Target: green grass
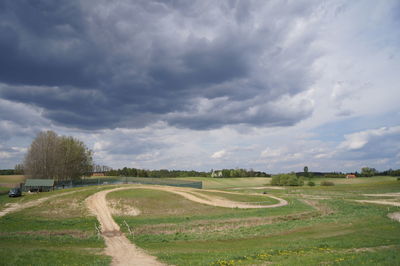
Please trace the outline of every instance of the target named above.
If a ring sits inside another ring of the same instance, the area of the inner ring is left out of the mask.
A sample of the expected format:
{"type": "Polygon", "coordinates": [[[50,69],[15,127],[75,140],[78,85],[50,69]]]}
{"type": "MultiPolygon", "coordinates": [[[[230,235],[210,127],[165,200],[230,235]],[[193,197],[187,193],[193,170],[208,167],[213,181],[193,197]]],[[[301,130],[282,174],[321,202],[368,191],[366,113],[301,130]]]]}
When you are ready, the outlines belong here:
{"type": "MultiPolygon", "coordinates": [[[[223,234],[218,234],[214,239],[206,234],[199,234],[197,239],[191,238],[190,234],[168,239],[150,240],[137,237],[134,240],[138,245],[153,252],[157,251],[159,256],[171,264],[185,265],[185,261],[190,260],[192,265],[206,265],[222,259],[228,261],[232,260],[236,261],[241,260],[246,256],[254,257],[258,254],[286,252],[286,255],[273,256],[272,261],[290,265],[297,260],[296,265],[309,265],[318,264],[325,260],[330,261],[341,257],[330,253],[347,254],[348,250],[369,247],[396,246],[397,251],[400,244],[400,225],[396,222],[389,220],[386,216],[387,212],[397,210],[393,208],[382,208],[375,206],[363,206],[341,202],[337,204],[332,204],[336,209],[336,213],[328,216],[312,217],[308,219],[283,221],[274,224],[250,227],[235,233],[228,230],[223,234]],[[299,258],[295,252],[304,251],[304,255],[299,258]],[[333,252],[326,252],[319,248],[328,248],[333,252]]],[[[400,260],[400,254],[390,250],[391,258],[387,263],[400,260]]],[[[253,259],[242,262],[246,264],[262,263],[263,260],[253,259]]],[[[380,259],[372,254],[371,259],[375,261],[380,259]]]]}
{"type": "Polygon", "coordinates": [[[239,194],[239,193],[235,194],[227,193],[216,192],[202,191],[201,194],[205,194],[205,195],[217,197],[222,198],[233,201],[261,205],[266,205],[275,204],[279,202],[278,200],[271,198],[266,195],[247,195],[244,193],[239,194]]]}
{"type": "MultiPolygon", "coordinates": [[[[280,265],[317,265],[321,264],[336,265],[399,265],[400,257],[400,223],[389,219],[386,214],[400,210],[398,207],[355,203],[354,199],[365,198],[364,193],[383,193],[400,191],[400,183],[391,178],[376,177],[371,179],[360,179],[348,184],[338,184],[332,187],[288,187],[283,190],[268,190],[268,194],[280,196],[290,201],[290,205],[281,208],[256,210],[226,209],[208,206],[196,203],[186,203],[184,198],[166,192],[147,190],[128,190],[111,193],[109,197],[134,204],[136,207],[153,208],[151,212],[137,217],[121,216],[115,217],[121,228],[133,242],[167,263],[177,265],[260,265],[270,262],[280,265]],[[299,198],[304,198],[319,206],[317,210],[303,203],[299,198]],[[128,233],[127,223],[133,231],[133,236],[128,233]],[[175,207],[180,210],[172,216],[175,207]],[[366,180],[362,184],[359,180],[366,180]]],[[[243,188],[243,192],[260,192],[264,191],[249,189],[253,185],[243,188]]],[[[226,197],[225,193],[201,192],[205,194],[210,194],[226,197]]],[[[227,182],[220,188],[227,188],[235,184],[227,182]]],[[[239,200],[245,200],[246,196],[242,196],[239,200]]]]}
{"type": "Polygon", "coordinates": [[[261,178],[257,177],[249,178],[219,178],[193,177],[190,177],[186,178],[176,178],[178,181],[179,179],[183,180],[202,181],[203,183],[203,189],[223,189],[227,188],[246,187],[256,187],[268,185],[270,182],[271,178],[261,178]]]}
{"type": "MultiPolygon", "coordinates": [[[[95,187],[91,188],[78,188],[76,193],[51,199],[39,205],[8,214],[0,218],[0,265],[109,265],[110,258],[100,254],[105,246],[103,239],[97,235],[97,231],[95,226],[99,226],[97,219],[93,216],[89,216],[78,206],[70,203],[76,200],[83,202],[86,197],[100,190],[95,187]]],[[[21,198],[10,199],[4,195],[0,197],[1,202],[9,201],[22,202],[26,202],[51,195],[64,193],[70,191],[68,190],[34,194],[26,194],[21,198]]]]}
{"type": "Polygon", "coordinates": [[[109,257],[103,255],[95,254],[88,250],[87,251],[76,248],[73,248],[69,250],[47,247],[36,247],[30,243],[26,246],[23,242],[5,247],[1,247],[0,252],[0,258],[2,258],[0,265],[74,265],[78,266],[83,265],[109,265],[111,260],[109,257]]]}
{"type": "MultiPolygon", "coordinates": [[[[400,211],[400,207],[356,203],[357,199],[381,199],[363,194],[400,192],[400,182],[391,177],[375,177],[348,180],[342,179],[314,179],[317,184],[322,180],[334,181],[336,186],[328,187],[318,186],[312,187],[286,187],[282,190],[263,189],[259,191],[251,188],[269,184],[269,178],[239,178],[235,179],[195,178],[184,178],[203,182],[205,187],[222,190],[237,187],[241,187],[240,194],[198,191],[207,195],[212,195],[242,202],[256,202],[270,198],[261,195],[264,190],[270,195],[281,197],[289,201],[289,206],[269,209],[252,209],[222,208],[192,202],[179,195],[163,191],[147,189],[133,189],[117,191],[108,194],[107,199],[117,202],[123,206],[134,206],[143,212],[138,216],[113,216],[121,229],[131,241],[168,264],[179,265],[263,265],[271,263],[278,265],[400,265],[400,223],[387,218],[388,213],[400,211]],[[260,195],[246,195],[246,193],[259,193],[260,195]]],[[[95,227],[99,225],[94,216],[89,216],[83,201],[90,195],[100,190],[113,188],[113,185],[99,187],[79,188],[75,194],[60,196],[35,207],[12,213],[0,218],[0,265],[109,265],[110,258],[101,254],[105,246],[104,241],[97,234],[95,227]]],[[[25,202],[47,196],[70,191],[69,190],[35,194],[26,194],[20,198],[11,199],[4,195],[0,195],[0,209],[8,202],[25,202]]],[[[397,202],[400,198],[386,198],[397,202]]],[[[269,205],[276,202],[271,199],[269,205]]]]}

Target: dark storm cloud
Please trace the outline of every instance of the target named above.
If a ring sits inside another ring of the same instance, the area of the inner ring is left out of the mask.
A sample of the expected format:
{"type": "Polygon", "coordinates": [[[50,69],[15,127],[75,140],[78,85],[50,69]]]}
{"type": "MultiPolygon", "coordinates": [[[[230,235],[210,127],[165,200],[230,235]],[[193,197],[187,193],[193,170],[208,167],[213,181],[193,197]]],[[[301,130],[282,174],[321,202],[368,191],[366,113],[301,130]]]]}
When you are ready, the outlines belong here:
{"type": "Polygon", "coordinates": [[[310,33],[297,29],[299,23],[305,23],[314,10],[309,2],[284,3],[259,1],[123,1],[2,1],[0,15],[0,83],[0,98],[42,107],[44,116],[61,125],[82,128],[142,127],[150,123],[161,120],[176,126],[197,129],[217,128],[225,125],[244,124],[263,126],[285,126],[294,124],[310,115],[313,107],[307,102],[298,106],[296,113],[276,105],[286,98],[288,104],[292,104],[292,97],[308,88],[313,80],[310,69],[317,55],[311,48],[313,37],[310,33]]]}
{"type": "Polygon", "coordinates": [[[101,57],[98,50],[92,48],[94,44],[87,35],[84,18],[82,13],[76,1],[3,1],[3,5],[0,11],[0,55],[1,59],[0,70],[0,80],[12,84],[47,85],[55,86],[74,85],[83,87],[97,84],[97,69],[96,65],[101,57]]]}

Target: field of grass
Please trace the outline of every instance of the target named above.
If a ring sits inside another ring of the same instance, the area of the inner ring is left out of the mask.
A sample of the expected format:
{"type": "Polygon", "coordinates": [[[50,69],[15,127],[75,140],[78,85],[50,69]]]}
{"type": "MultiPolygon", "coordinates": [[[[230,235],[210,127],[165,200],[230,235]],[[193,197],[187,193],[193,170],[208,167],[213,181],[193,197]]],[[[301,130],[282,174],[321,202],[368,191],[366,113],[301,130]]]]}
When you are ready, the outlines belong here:
{"type": "Polygon", "coordinates": [[[19,183],[24,182],[25,178],[23,175],[0,175],[0,184],[15,184],[19,183]]]}
{"type": "MultiPolygon", "coordinates": [[[[267,190],[269,194],[283,197],[290,202],[289,206],[274,209],[254,210],[226,209],[201,205],[167,193],[148,190],[129,190],[111,193],[108,197],[132,203],[139,208],[153,208],[152,213],[145,213],[137,217],[119,216],[114,217],[129,238],[136,244],[155,255],[168,264],[182,265],[216,265],[263,265],[270,262],[281,265],[398,265],[400,260],[400,223],[387,218],[388,213],[400,211],[399,207],[357,203],[353,200],[366,198],[365,193],[375,193],[400,192],[400,182],[390,177],[375,177],[355,180],[332,180],[338,185],[331,187],[316,186],[312,187],[287,187],[283,190],[267,190]],[[127,223],[131,229],[132,234],[128,231],[127,223]],[[163,204],[157,205],[161,200],[163,204]]],[[[250,188],[266,184],[238,179],[235,180],[196,178],[197,181],[203,181],[209,187],[224,189],[243,186],[242,193],[261,193],[265,190],[256,190],[250,188]]],[[[226,193],[216,193],[220,198],[226,193]]],[[[242,201],[247,197],[239,195],[242,201]]],[[[202,192],[207,195],[214,192],[202,192]]]]}
{"type": "Polygon", "coordinates": [[[186,178],[176,178],[178,181],[179,179],[183,180],[202,181],[203,183],[203,189],[222,189],[242,187],[256,187],[269,185],[271,178],[262,178],[258,177],[248,178],[216,178],[206,177],[208,178],[202,177],[190,177],[186,178]]]}
{"type": "MultiPolygon", "coordinates": [[[[94,187],[89,189],[78,188],[76,193],[59,197],[46,201],[38,206],[32,207],[8,214],[0,218],[0,265],[109,265],[110,258],[101,254],[105,245],[103,239],[98,235],[96,227],[100,226],[94,216],[89,216],[86,209],[82,205],[85,198],[89,195],[100,190],[94,187]]],[[[5,203],[28,202],[37,199],[61,193],[69,192],[70,190],[33,194],[24,193],[24,196],[20,198],[8,198],[7,195],[0,195],[0,202],[5,203]]],[[[0,209],[5,208],[4,203],[0,209]]]]}
{"type": "MultiPolygon", "coordinates": [[[[266,195],[249,195],[242,193],[238,192],[234,193],[228,193],[204,191],[200,194],[196,194],[194,195],[199,195],[203,194],[203,195],[216,197],[225,199],[233,201],[259,205],[261,204],[264,205],[269,205],[278,203],[278,200],[271,198],[266,195]]],[[[257,193],[252,193],[255,194],[257,193]]]]}
{"type": "MultiPolygon", "coordinates": [[[[128,238],[134,243],[167,264],[180,265],[264,265],[268,264],[285,265],[400,265],[400,223],[387,217],[388,213],[399,212],[400,207],[360,203],[354,200],[367,199],[371,200],[382,199],[399,203],[399,197],[372,197],[364,194],[376,194],[400,192],[400,182],[391,176],[353,179],[330,179],[336,185],[328,187],[318,185],[323,179],[314,179],[318,186],[289,187],[279,190],[253,188],[268,185],[270,178],[184,178],[202,182],[206,188],[224,191],[235,191],[243,194],[231,194],[219,192],[200,191],[204,197],[213,196],[241,202],[255,202],[264,201],[268,204],[275,204],[275,200],[263,196],[262,192],[286,199],[290,205],[269,209],[243,209],[218,207],[200,204],[166,191],[146,189],[131,189],[112,192],[107,195],[107,200],[116,208],[123,210],[133,207],[141,211],[140,215],[114,214],[114,218],[128,238]]],[[[92,194],[104,189],[110,189],[115,186],[96,186],[35,194],[25,193],[23,197],[10,199],[5,195],[0,195],[0,212],[9,203],[26,202],[71,191],[76,193],[56,197],[41,204],[0,217],[0,265],[110,265],[111,258],[102,254],[105,245],[96,228],[100,223],[88,212],[84,200],[92,194]]]]}

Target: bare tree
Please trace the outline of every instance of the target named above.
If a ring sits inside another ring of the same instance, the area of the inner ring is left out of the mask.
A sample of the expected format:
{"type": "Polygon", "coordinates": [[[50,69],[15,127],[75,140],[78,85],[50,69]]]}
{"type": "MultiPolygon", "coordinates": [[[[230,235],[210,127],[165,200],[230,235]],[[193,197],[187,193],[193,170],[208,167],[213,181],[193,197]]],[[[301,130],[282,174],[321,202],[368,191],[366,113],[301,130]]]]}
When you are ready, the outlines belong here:
{"type": "Polygon", "coordinates": [[[92,153],[84,144],[84,143],[72,137],[59,136],[52,131],[40,132],[31,145],[25,158],[24,165],[25,174],[26,174],[32,178],[40,178],[62,180],[78,179],[83,175],[91,171],[92,163],[92,153]]]}

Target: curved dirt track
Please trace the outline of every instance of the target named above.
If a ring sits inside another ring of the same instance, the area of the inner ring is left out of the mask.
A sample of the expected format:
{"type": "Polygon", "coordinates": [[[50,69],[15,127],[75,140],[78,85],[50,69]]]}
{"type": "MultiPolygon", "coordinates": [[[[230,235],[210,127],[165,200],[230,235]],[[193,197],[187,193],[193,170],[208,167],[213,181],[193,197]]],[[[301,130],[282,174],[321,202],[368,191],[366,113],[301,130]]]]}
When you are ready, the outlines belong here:
{"type": "MultiPolygon", "coordinates": [[[[173,187],[142,185],[121,187],[98,192],[87,198],[86,203],[88,207],[97,217],[101,225],[101,231],[107,246],[105,252],[108,255],[112,257],[112,265],[163,265],[155,257],[145,253],[143,250],[137,247],[126,238],[122,233],[119,226],[115,222],[112,217],[111,212],[107,205],[106,196],[108,193],[120,190],[135,189],[150,189],[166,191],[180,195],[185,198],[192,201],[204,204],[215,206],[231,208],[270,208],[284,206],[288,204],[287,201],[270,195],[266,196],[276,199],[280,202],[276,204],[261,206],[257,205],[253,205],[225,200],[220,198],[202,194],[198,192],[194,189],[173,187]]],[[[239,194],[241,193],[226,192],[222,193],[239,194]]]]}
{"type": "MultiPolygon", "coordinates": [[[[255,194],[244,194],[247,195],[252,195],[263,196],[271,198],[278,200],[278,203],[269,205],[257,205],[249,204],[242,202],[238,202],[232,201],[216,196],[212,196],[200,193],[198,189],[185,188],[173,187],[149,186],[140,186],[140,188],[146,188],[165,191],[177,194],[189,200],[199,203],[218,207],[235,208],[243,208],[247,209],[254,208],[274,208],[284,206],[289,203],[285,200],[271,195],[255,194]]],[[[226,191],[210,190],[202,190],[200,191],[223,193],[227,194],[244,195],[243,193],[230,192],[226,191]]]]}
{"type": "Polygon", "coordinates": [[[101,225],[101,231],[106,243],[107,247],[105,251],[106,254],[112,257],[112,265],[164,265],[157,261],[155,257],[147,254],[133,244],[121,233],[120,228],[115,222],[107,205],[106,199],[106,195],[111,192],[119,190],[127,189],[129,188],[115,188],[110,190],[102,191],[96,193],[86,199],[87,206],[97,217],[101,225]]]}
{"type": "Polygon", "coordinates": [[[369,203],[385,205],[396,206],[400,207],[400,202],[394,202],[382,200],[356,200],[356,202],[365,203],[369,203]]]}
{"type": "MultiPolygon", "coordinates": [[[[365,203],[369,203],[385,205],[395,206],[400,207],[400,202],[393,202],[382,200],[356,200],[356,202],[365,203]]],[[[389,213],[388,216],[390,218],[399,222],[400,222],[400,212],[395,212],[393,213],[389,213]]],[[[389,194],[379,194],[387,196],[389,194]]],[[[396,197],[397,196],[400,194],[396,193],[396,197]]],[[[375,196],[376,195],[370,194],[371,195],[375,196]]]]}
{"type": "Polygon", "coordinates": [[[46,197],[41,198],[23,203],[13,203],[4,209],[0,211],[0,217],[1,217],[11,212],[19,211],[20,210],[31,207],[36,206],[48,200],[53,198],[62,196],[75,193],[78,191],[69,191],[71,192],[62,193],[46,197]]]}

